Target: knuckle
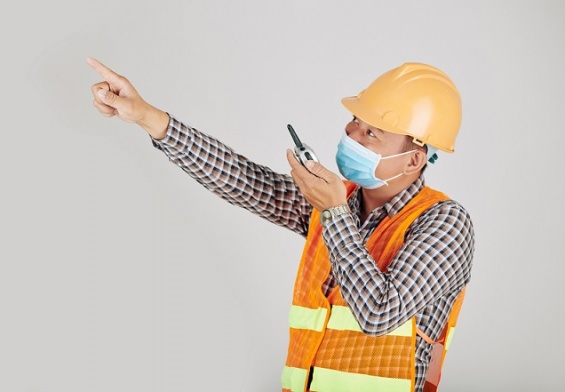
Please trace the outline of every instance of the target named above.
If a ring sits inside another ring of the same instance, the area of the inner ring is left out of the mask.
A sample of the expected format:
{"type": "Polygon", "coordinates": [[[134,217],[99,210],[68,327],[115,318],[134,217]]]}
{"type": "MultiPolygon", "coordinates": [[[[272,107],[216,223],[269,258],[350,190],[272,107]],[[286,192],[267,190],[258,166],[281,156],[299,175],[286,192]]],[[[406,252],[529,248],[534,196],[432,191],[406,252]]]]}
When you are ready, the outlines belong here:
{"type": "Polygon", "coordinates": [[[129,80],[124,76],[118,74],[116,75],[117,83],[117,84],[121,86],[122,85],[130,84],[129,80]]]}

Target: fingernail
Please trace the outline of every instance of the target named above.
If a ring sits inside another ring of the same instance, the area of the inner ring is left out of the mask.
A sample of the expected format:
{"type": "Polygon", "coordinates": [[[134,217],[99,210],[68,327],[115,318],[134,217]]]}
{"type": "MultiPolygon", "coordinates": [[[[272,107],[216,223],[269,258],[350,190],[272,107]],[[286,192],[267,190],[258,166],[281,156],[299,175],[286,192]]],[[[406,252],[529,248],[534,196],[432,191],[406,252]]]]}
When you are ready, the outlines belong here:
{"type": "Polygon", "coordinates": [[[107,90],[103,89],[101,89],[98,91],[98,95],[102,98],[105,98],[107,94],[107,90]]]}
{"type": "Polygon", "coordinates": [[[312,169],[313,168],[315,163],[314,162],[313,160],[307,160],[305,164],[305,165],[308,169],[312,169]]]}

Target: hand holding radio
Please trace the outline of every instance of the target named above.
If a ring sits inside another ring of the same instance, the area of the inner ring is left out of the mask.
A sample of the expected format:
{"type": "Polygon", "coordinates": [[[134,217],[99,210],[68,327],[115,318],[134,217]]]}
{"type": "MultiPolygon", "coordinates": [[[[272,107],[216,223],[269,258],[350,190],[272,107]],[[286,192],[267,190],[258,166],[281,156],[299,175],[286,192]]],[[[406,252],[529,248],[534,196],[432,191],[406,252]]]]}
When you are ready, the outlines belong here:
{"type": "Polygon", "coordinates": [[[296,145],[293,152],[289,149],[287,151],[287,159],[292,168],[291,175],[303,194],[311,205],[320,211],[340,205],[346,204],[347,198],[345,185],[338,175],[328,170],[320,164],[316,155],[312,149],[301,142],[291,125],[289,124],[288,129],[296,145]]]}

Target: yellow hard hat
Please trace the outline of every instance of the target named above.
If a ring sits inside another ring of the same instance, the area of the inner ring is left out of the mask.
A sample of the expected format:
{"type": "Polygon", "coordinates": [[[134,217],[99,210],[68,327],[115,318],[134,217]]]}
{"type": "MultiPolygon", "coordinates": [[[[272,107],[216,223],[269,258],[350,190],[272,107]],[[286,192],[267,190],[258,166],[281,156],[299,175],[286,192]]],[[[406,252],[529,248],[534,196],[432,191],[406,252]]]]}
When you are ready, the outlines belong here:
{"type": "Polygon", "coordinates": [[[437,68],[421,63],[406,63],[401,66],[393,69],[383,74],[364,90],[356,96],[342,99],[342,103],[351,113],[371,126],[393,133],[412,136],[416,144],[421,145],[425,144],[447,152],[453,152],[456,138],[460,127],[462,114],[461,99],[458,91],[454,84],[448,76],[437,68]]]}

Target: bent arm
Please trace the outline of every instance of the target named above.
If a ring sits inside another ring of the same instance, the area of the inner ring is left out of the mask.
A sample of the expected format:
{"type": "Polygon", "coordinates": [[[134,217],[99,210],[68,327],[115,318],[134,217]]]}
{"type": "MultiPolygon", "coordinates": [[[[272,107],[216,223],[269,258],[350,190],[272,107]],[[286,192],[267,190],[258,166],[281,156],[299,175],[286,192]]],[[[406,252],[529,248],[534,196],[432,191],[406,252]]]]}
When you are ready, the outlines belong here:
{"type": "Polygon", "coordinates": [[[161,139],[153,139],[154,146],[165,153],[170,160],[207,189],[234,205],[244,208],[273,223],[286,227],[299,234],[305,236],[307,232],[311,207],[306,200],[290,176],[274,172],[266,166],[259,165],[238,154],[216,139],[182,123],[172,116],[170,118],[165,137],[161,139]]]}
{"type": "Polygon", "coordinates": [[[469,282],[474,246],[474,234],[470,217],[462,207],[453,201],[440,202],[427,211],[412,224],[407,234],[405,243],[391,263],[387,273],[380,272],[373,258],[367,250],[351,215],[347,214],[341,216],[325,229],[323,236],[330,253],[330,258],[335,277],[341,288],[341,292],[364,333],[377,336],[389,333],[420,312],[427,306],[446,294],[459,290],[469,282]]]}

